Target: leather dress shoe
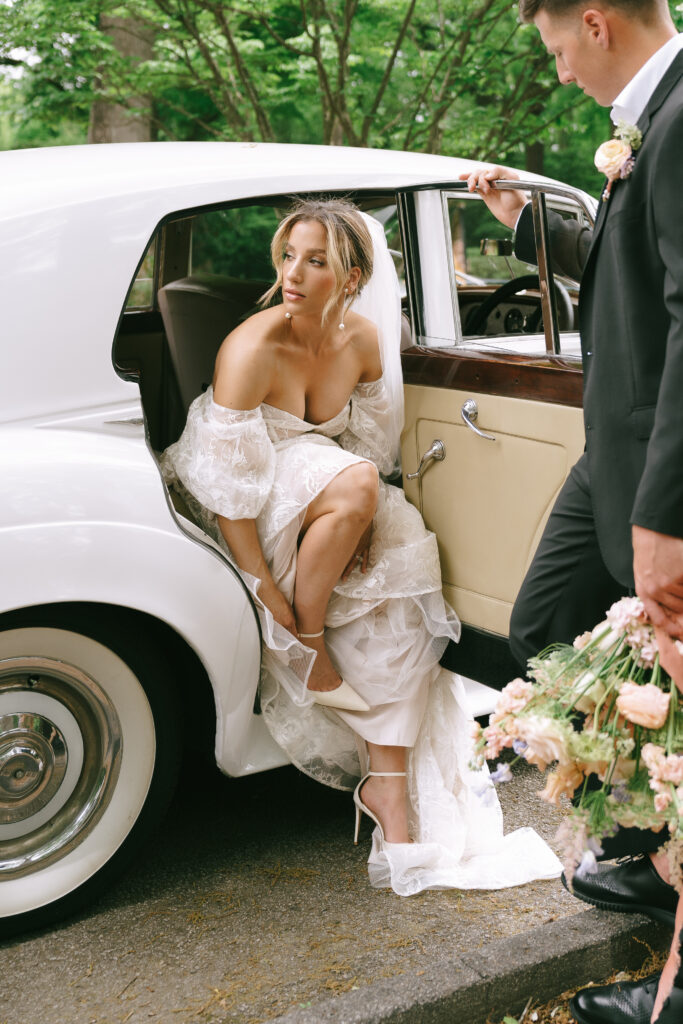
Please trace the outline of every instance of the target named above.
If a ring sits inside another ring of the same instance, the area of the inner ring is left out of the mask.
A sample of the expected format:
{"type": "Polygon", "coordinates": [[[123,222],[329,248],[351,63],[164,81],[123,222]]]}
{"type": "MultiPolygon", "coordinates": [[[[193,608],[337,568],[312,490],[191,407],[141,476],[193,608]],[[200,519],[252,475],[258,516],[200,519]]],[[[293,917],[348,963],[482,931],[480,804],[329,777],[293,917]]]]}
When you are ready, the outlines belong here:
{"type": "Polygon", "coordinates": [[[599,864],[596,872],[575,872],[571,888],[563,872],[562,881],[565,888],[580,899],[602,909],[623,912],[642,913],[673,928],[678,899],[677,891],[661,879],[647,855],[626,858],[614,865],[599,864]]]}
{"type": "MultiPolygon", "coordinates": [[[[610,985],[586,988],[578,992],[570,1001],[570,1012],[579,1024],[650,1024],[660,977],[660,972],[636,982],[617,982],[610,985]]],[[[680,1014],[683,1010],[683,990],[674,989],[674,993],[681,996],[679,1016],[669,1018],[680,1022],[682,1018],[680,1014]]],[[[660,1014],[660,1024],[668,1024],[668,1021],[662,1020],[660,1014]]]]}

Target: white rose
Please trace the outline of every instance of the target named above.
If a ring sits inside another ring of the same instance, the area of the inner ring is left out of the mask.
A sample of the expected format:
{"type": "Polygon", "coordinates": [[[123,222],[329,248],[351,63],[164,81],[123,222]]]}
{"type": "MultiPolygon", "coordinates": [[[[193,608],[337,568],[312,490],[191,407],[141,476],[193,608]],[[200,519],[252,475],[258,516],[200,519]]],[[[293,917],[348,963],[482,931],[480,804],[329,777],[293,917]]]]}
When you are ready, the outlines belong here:
{"type": "Polygon", "coordinates": [[[625,161],[632,155],[631,145],[619,139],[612,139],[600,145],[595,155],[594,160],[596,168],[610,180],[617,178],[625,161]]]}

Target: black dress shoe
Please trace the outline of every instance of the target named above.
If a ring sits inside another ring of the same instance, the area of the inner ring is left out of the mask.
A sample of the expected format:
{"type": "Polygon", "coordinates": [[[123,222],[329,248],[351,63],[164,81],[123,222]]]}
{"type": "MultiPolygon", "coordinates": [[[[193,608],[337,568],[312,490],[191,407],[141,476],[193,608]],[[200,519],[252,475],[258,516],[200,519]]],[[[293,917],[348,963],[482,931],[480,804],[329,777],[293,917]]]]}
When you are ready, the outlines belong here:
{"type": "Polygon", "coordinates": [[[678,899],[677,891],[661,879],[647,855],[629,858],[615,865],[599,864],[596,872],[575,872],[571,888],[562,873],[562,882],[566,889],[580,899],[602,909],[624,912],[637,912],[642,913],[673,928],[678,899]]]}
{"type": "MultiPolygon", "coordinates": [[[[570,1001],[570,1011],[579,1024],[650,1024],[660,976],[660,972],[649,977],[636,982],[617,982],[610,985],[586,988],[578,992],[570,1001]]],[[[669,1018],[680,1024],[683,1007],[683,990],[674,989],[674,993],[680,994],[681,999],[679,1016],[669,1018]]],[[[669,1024],[668,1020],[663,1022],[660,1015],[660,1024],[669,1024]]]]}

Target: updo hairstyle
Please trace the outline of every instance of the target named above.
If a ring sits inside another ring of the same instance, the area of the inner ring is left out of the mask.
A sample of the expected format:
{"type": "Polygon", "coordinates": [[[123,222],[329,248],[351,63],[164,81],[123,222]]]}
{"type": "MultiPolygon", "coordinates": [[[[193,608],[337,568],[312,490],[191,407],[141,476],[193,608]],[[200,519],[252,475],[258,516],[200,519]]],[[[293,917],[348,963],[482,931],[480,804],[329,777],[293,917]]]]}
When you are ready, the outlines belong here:
{"type": "Polygon", "coordinates": [[[271,244],[271,257],[277,276],[275,283],[261,298],[260,303],[264,306],[270,303],[282,286],[284,255],[285,249],[295,224],[304,221],[317,221],[324,227],[326,235],[327,261],[335,276],[337,286],[322,311],[322,323],[343,296],[349,272],[354,267],[360,268],[360,276],[354,296],[358,294],[371,277],[373,268],[373,243],[368,229],[357,207],[349,201],[340,199],[323,200],[300,200],[292,208],[277,228],[271,244]]]}

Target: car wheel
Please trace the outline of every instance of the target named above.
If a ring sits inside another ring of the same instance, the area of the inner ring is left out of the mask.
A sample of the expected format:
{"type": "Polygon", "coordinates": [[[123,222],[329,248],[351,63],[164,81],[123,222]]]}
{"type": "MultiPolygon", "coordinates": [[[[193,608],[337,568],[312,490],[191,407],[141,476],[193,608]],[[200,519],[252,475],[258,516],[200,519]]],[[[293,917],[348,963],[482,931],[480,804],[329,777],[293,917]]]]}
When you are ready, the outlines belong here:
{"type": "Polygon", "coordinates": [[[107,638],[102,628],[86,630],[38,625],[0,631],[0,935],[41,926],[67,915],[90,900],[127,865],[165,809],[175,786],[180,758],[179,728],[170,674],[159,661],[129,638],[107,638]]]}

